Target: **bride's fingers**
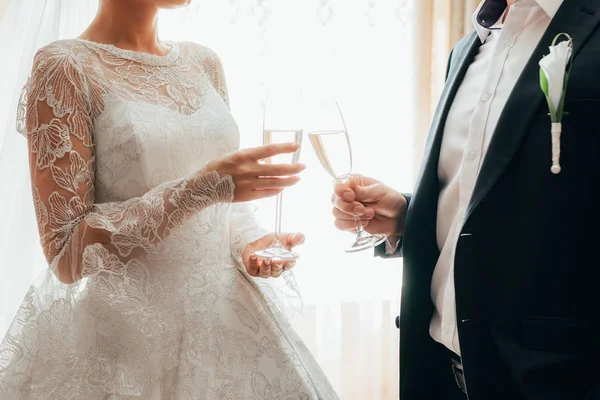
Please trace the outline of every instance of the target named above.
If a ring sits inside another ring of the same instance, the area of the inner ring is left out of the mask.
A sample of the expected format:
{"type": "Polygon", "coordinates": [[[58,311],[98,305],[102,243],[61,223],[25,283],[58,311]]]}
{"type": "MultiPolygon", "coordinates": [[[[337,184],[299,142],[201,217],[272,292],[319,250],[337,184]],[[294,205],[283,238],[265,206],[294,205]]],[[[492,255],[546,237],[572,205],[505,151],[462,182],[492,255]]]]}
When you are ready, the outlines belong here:
{"type": "Polygon", "coordinates": [[[276,189],[281,189],[285,188],[290,187],[296,184],[300,181],[300,177],[298,176],[279,177],[259,177],[254,179],[253,184],[255,190],[276,189]]]}
{"type": "Polygon", "coordinates": [[[292,234],[288,233],[282,233],[280,237],[280,240],[283,245],[289,250],[290,250],[297,246],[304,244],[305,240],[305,236],[301,233],[296,233],[292,234]]]}
{"type": "Polygon", "coordinates": [[[306,169],[306,165],[302,164],[256,164],[248,173],[249,176],[277,177],[284,177],[289,176],[296,175],[300,173],[306,169]]]}
{"type": "Polygon", "coordinates": [[[284,265],[281,261],[277,261],[272,264],[271,271],[271,277],[274,278],[279,278],[283,272],[284,270],[284,265]]]}
{"type": "Polygon", "coordinates": [[[264,260],[261,265],[259,271],[258,275],[262,278],[268,278],[271,276],[272,270],[272,261],[270,260],[264,260]]]}
{"type": "Polygon", "coordinates": [[[258,200],[273,197],[277,195],[283,191],[283,189],[269,189],[267,190],[253,190],[252,193],[250,200],[258,200]]]}
{"type": "Polygon", "coordinates": [[[247,271],[250,275],[254,277],[258,276],[259,269],[260,267],[258,257],[254,255],[252,255],[249,260],[247,271]]]}
{"type": "Polygon", "coordinates": [[[286,271],[293,269],[296,265],[296,261],[294,259],[293,261],[289,261],[285,262],[283,266],[283,270],[286,271]]]}
{"type": "Polygon", "coordinates": [[[261,160],[265,159],[281,154],[287,154],[295,152],[299,150],[299,145],[295,143],[276,143],[257,147],[239,151],[238,153],[240,157],[244,157],[246,159],[257,160],[261,160]]]}

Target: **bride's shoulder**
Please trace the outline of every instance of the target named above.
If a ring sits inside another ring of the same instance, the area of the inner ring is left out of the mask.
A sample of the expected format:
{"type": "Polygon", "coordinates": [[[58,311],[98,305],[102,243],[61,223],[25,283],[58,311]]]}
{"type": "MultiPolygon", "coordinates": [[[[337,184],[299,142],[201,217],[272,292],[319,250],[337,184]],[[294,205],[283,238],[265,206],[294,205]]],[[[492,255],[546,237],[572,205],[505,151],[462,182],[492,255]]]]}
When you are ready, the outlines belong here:
{"type": "Polygon", "coordinates": [[[209,47],[197,43],[191,42],[179,42],[182,53],[187,54],[191,59],[195,59],[203,62],[204,63],[213,64],[217,63],[220,64],[220,59],[218,55],[214,50],[209,47]]]}
{"type": "Polygon", "coordinates": [[[82,52],[85,48],[84,44],[80,40],[74,39],[67,39],[65,40],[58,40],[50,43],[39,49],[34,56],[34,64],[46,64],[49,62],[75,66],[77,64],[77,60],[80,60],[82,56],[82,52]]]}
{"type": "Polygon", "coordinates": [[[33,60],[32,73],[33,76],[40,75],[47,75],[56,72],[60,74],[68,74],[72,71],[80,69],[80,63],[83,57],[83,52],[84,44],[77,40],[72,39],[68,40],[60,40],[52,42],[39,49],[36,53],[33,60]]]}
{"type": "Polygon", "coordinates": [[[78,50],[86,48],[83,41],[78,39],[64,39],[51,42],[38,50],[37,53],[39,55],[52,56],[63,56],[72,54],[78,50]]]}

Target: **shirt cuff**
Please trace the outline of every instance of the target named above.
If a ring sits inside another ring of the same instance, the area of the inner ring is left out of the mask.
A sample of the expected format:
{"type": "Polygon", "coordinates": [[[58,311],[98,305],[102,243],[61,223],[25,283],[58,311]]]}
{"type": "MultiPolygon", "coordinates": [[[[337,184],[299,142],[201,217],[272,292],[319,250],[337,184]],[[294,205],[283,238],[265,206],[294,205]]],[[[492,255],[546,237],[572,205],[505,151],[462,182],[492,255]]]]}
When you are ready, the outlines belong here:
{"type": "Polygon", "coordinates": [[[394,255],[396,252],[399,246],[401,239],[400,237],[388,237],[386,241],[386,250],[385,254],[388,255],[394,255]]]}

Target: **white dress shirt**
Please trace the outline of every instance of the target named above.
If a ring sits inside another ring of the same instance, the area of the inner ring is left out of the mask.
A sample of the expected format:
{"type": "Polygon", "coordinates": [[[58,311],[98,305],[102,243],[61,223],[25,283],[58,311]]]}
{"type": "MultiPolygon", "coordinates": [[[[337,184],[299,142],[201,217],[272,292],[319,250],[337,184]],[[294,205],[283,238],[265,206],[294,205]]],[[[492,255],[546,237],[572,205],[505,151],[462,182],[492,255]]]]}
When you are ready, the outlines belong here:
{"type": "Polygon", "coordinates": [[[432,338],[460,355],[456,316],[454,277],[454,265],[455,251],[467,208],[486,152],[502,111],[521,73],[561,4],[563,0],[518,0],[492,29],[487,29],[478,24],[474,14],[473,21],[482,44],[467,72],[450,109],[443,136],[438,172],[441,187],[438,205],[437,230],[437,242],[441,253],[433,274],[431,294],[435,309],[430,328],[432,338]]]}

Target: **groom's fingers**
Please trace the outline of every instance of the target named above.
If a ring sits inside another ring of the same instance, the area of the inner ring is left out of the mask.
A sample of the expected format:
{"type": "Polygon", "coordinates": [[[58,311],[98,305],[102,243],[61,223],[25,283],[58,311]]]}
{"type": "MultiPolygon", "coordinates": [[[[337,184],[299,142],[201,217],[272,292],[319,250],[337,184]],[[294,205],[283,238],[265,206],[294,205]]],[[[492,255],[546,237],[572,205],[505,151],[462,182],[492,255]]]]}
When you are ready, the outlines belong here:
{"type": "Polygon", "coordinates": [[[355,201],[351,202],[346,201],[339,197],[333,195],[332,202],[334,207],[351,216],[361,216],[365,213],[365,209],[364,205],[355,201]]]}
{"type": "Polygon", "coordinates": [[[352,214],[345,212],[337,207],[332,208],[332,213],[334,218],[343,220],[354,221],[354,215],[358,216],[360,219],[367,220],[371,219],[375,217],[375,211],[371,208],[366,208],[363,206],[364,210],[361,215],[352,214]]]}
{"type": "Polygon", "coordinates": [[[345,183],[337,182],[334,186],[334,192],[335,196],[350,202],[354,201],[356,197],[355,193],[349,185],[345,183]]]}
{"type": "Polygon", "coordinates": [[[332,203],[335,207],[344,212],[351,215],[362,216],[366,210],[364,204],[369,203],[376,203],[388,194],[389,190],[388,188],[380,184],[377,184],[369,186],[357,186],[354,188],[352,201],[345,199],[336,192],[332,197],[332,203]]]}
{"type": "Polygon", "coordinates": [[[377,202],[383,198],[388,194],[389,189],[385,186],[381,184],[376,184],[368,186],[355,186],[356,200],[362,203],[373,203],[377,202]]]}
{"type": "MultiPolygon", "coordinates": [[[[354,220],[347,220],[335,219],[334,223],[337,229],[344,231],[356,231],[356,224],[354,220]]],[[[369,223],[369,221],[365,220],[360,220],[359,222],[361,223],[363,228],[367,227],[369,223]]]]}

